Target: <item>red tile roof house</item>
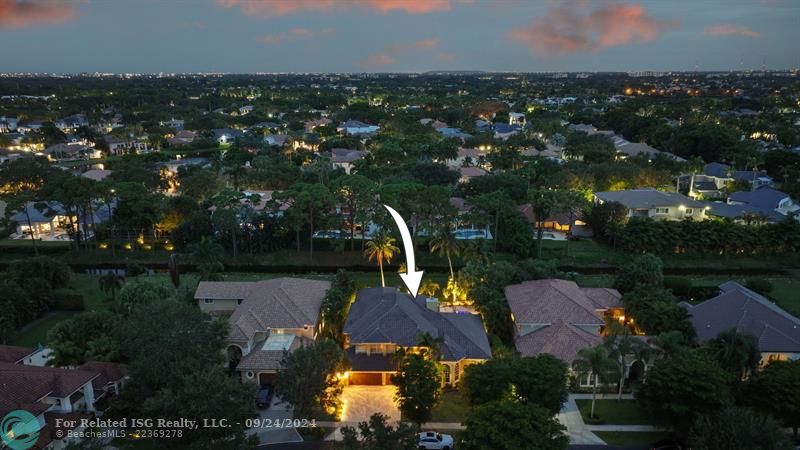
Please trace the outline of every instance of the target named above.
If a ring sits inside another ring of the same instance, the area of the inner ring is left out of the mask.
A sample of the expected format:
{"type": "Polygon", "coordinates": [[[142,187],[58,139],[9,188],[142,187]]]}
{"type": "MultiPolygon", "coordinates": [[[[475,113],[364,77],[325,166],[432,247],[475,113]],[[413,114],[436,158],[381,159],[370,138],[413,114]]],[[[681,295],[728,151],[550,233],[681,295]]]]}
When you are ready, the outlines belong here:
{"type": "MultiPolygon", "coordinates": [[[[601,343],[601,332],[607,316],[618,317],[624,315],[621,305],[621,295],[617,290],[605,288],[582,288],[572,281],[557,279],[524,281],[522,284],[510,285],[505,288],[505,295],[511,312],[515,330],[515,347],[521,356],[534,356],[544,353],[549,353],[571,365],[581,349],[595,346],[601,343]]],[[[578,378],[582,386],[590,386],[587,374],[578,378]]]]}
{"type": "Polygon", "coordinates": [[[79,430],[81,426],[65,426],[62,422],[66,420],[78,422],[103,413],[98,407],[98,402],[108,396],[117,395],[125,380],[125,366],[113,363],[89,362],[77,368],[60,368],[31,365],[27,362],[40,353],[40,349],[6,346],[0,346],[0,418],[12,411],[22,409],[34,415],[41,428],[39,437],[33,448],[60,449],[64,448],[71,442],[76,442],[77,438],[70,439],[65,433],[69,429],[79,430]]]}
{"type": "Polygon", "coordinates": [[[194,296],[201,310],[216,315],[228,316],[230,328],[226,348],[230,366],[239,372],[243,381],[273,384],[284,350],[291,352],[316,338],[321,304],[332,283],[325,281],[283,277],[269,280],[249,282],[200,282],[194,296]]]}

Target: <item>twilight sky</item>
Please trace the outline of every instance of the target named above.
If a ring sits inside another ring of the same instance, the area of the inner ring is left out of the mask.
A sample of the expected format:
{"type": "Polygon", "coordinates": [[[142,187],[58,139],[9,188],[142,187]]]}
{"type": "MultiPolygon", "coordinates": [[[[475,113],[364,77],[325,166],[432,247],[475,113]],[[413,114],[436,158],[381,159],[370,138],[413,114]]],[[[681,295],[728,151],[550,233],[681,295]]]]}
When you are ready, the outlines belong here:
{"type": "Polygon", "coordinates": [[[694,70],[696,64],[702,70],[769,68],[795,68],[800,66],[800,0],[357,0],[0,0],[0,45],[4,52],[0,71],[93,72],[387,72],[441,70],[560,71],[694,70]]]}

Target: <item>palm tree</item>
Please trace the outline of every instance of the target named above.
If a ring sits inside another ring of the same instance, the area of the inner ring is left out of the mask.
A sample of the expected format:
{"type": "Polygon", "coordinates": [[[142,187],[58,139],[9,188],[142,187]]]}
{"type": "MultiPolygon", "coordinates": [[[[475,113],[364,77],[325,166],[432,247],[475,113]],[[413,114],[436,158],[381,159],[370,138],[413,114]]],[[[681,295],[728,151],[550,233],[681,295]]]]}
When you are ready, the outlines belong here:
{"type": "Polygon", "coordinates": [[[438,336],[434,337],[431,333],[427,332],[423,332],[418,335],[418,346],[427,348],[430,356],[434,361],[439,361],[442,355],[441,348],[444,342],[443,338],[438,336]]]}
{"type": "Polygon", "coordinates": [[[447,256],[451,279],[454,279],[454,272],[451,259],[452,255],[458,255],[461,250],[461,243],[452,235],[452,225],[448,223],[443,225],[430,241],[430,249],[431,253],[439,253],[440,256],[447,256]]]}
{"type": "Polygon", "coordinates": [[[590,418],[595,418],[595,409],[596,395],[598,380],[602,378],[605,379],[608,373],[616,369],[616,362],[610,357],[606,348],[600,344],[598,346],[581,349],[578,353],[577,358],[574,362],[574,366],[578,372],[589,373],[592,380],[592,400],[590,414],[590,418]]]}
{"type": "Polygon", "coordinates": [[[658,358],[663,359],[669,359],[688,348],[688,344],[684,335],[679,330],[673,330],[671,331],[663,332],[658,335],[648,339],[648,343],[653,349],[658,358]]]}
{"type": "Polygon", "coordinates": [[[124,282],[124,278],[113,271],[109,271],[98,279],[98,283],[101,290],[107,294],[109,294],[112,301],[112,303],[115,299],[115,294],[117,290],[121,289],[124,282]]]}
{"type": "Polygon", "coordinates": [[[366,244],[365,253],[369,261],[376,260],[379,266],[380,270],[382,287],[385,287],[385,281],[383,267],[384,260],[389,264],[395,253],[399,252],[399,248],[395,244],[396,240],[392,237],[382,233],[377,233],[375,237],[366,244]]]}
{"type": "Polygon", "coordinates": [[[194,263],[200,273],[200,279],[204,281],[221,281],[221,277],[220,272],[224,271],[223,255],[224,251],[223,247],[212,239],[204,235],[200,241],[194,243],[189,246],[190,258],[194,263]]]}
{"type": "Polygon", "coordinates": [[[618,400],[621,402],[626,372],[626,360],[628,355],[634,355],[638,353],[641,347],[643,347],[643,342],[635,338],[628,326],[614,319],[609,317],[606,322],[604,341],[604,346],[609,350],[609,356],[615,361],[618,366],[619,371],[618,390],[618,400]]]}
{"type": "Polygon", "coordinates": [[[441,286],[437,283],[428,279],[423,280],[419,290],[421,294],[427,297],[434,297],[437,292],[441,290],[441,286]]]}
{"type": "Polygon", "coordinates": [[[757,340],[752,334],[740,332],[736,327],[720,332],[717,337],[710,342],[710,347],[716,350],[716,357],[722,367],[736,376],[740,379],[744,378],[755,369],[760,359],[757,340]]]}

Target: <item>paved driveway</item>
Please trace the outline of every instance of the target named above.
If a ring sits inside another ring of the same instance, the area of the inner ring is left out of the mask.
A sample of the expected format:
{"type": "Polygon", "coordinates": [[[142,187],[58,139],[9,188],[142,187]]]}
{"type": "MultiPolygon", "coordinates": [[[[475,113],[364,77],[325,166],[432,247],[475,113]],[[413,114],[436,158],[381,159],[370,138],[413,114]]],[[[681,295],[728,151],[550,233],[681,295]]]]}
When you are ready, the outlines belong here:
{"type": "MultiPolygon", "coordinates": [[[[270,427],[254,428],[248,430],[248,434],[257,434],[262,445],[296,442],[303,442],[302,438],[294,428],[270,427]]],[[[268,409],[258,411],[261,419],[269,419],[269,421],[262,420],[262,423],[282,423],[283,419],[293,419],[293,407],[288,402],[284,402],[277,396],[275,396],[272,403],[268,409]]]]}
{"type": "Polygon", "coordinates": [[[342,422],[355,422],[368,421],[371,415],[378,412],[389,417],[389,422],[398,422],[400,419],[400,412],[394,400],[394,396],[396,392],[396,387],[392,386],[345,386],[341,398],[343,403],[342,422]]]}

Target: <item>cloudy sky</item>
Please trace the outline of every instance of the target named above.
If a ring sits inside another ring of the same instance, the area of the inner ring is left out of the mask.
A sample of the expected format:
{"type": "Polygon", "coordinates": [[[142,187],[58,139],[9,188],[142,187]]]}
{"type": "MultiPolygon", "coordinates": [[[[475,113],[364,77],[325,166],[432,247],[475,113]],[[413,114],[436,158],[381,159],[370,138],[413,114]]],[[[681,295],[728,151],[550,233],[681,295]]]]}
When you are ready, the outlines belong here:
{"type": "Polygon", "coordinates": [[[0,71],[107,72],[385,72],[445,70],[546,71],[711,70],[767,68],[795,68],[800,66],[800,0],[275,0],[0,0],[0,44],[4,52],[0,71]]]}

